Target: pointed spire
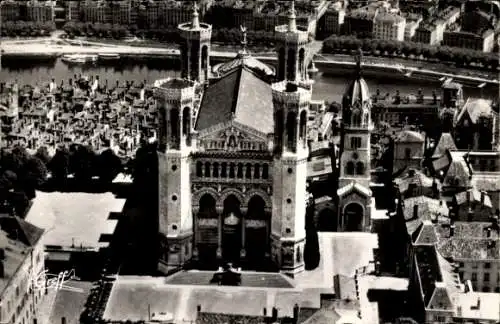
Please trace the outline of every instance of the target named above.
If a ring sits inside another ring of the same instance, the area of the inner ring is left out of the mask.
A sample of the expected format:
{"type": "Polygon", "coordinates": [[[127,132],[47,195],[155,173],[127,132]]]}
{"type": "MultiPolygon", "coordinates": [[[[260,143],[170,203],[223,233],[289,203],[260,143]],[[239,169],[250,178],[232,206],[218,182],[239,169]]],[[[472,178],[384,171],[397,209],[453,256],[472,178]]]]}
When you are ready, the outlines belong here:
{"type": "Polygon", "coordinates": [[[355,54],[356,68],[356,74],[359,76],[361,76],[362,72],[362,68],[363,52],[361,48],[362,47],[358,47],[357,53],[355,54]]]}
{"type": "Polygon", "coordinates": [[[295,0],[292,0],[291,3],[289,11],[288,20],[288,31],[291,32],[296,32],[297,30],[296,20],[295,5],[295,0]]]}
{"type": "Polygon", "coordinates": [[[200,27],[198,10],[198,6],[197,1],[193,1],[193,7],[192,12],[193,10],[192,17],[192,22],[191,27],[192,29],[196,29],[200,27]]]}

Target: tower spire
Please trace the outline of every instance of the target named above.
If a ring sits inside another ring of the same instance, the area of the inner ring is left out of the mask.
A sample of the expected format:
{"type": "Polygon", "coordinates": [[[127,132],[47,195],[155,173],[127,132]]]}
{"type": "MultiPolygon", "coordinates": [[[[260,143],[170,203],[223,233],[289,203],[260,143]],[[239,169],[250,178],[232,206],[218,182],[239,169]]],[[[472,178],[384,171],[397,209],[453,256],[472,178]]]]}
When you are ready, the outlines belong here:
{"type": "Polygon", "coordinates": [[[192,16],[192,20],[191,27],[194,29],[199,28],[200,26],[199,20],[198,5],[196,0],[194,2],[193,0],[192,16]]]}
{"type": "Polygon", "coordinates": [[[295,0],[292,0],[290,6],[288,18],[288,31],[291,32],[296,32],[297,30],[296,20],[295,5],[295,0]]]}

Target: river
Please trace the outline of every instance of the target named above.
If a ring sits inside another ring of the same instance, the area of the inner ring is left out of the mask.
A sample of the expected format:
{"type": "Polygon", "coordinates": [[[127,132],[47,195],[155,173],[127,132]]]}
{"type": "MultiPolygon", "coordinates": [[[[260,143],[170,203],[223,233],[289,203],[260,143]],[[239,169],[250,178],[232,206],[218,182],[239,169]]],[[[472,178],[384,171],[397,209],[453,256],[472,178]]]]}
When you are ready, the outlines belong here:
{"type": "MultiPolygon", "coordinates": [[[[107,80],[110,85],[115,84],[116,80],[141,82],[145,80],[150,84],[156,79],[179,76],[180,74],[175,63],[164,59],[122,59],[104,64],[79,66],[70,66],[58,59],[38,60],[40,59],[3,57],[0,77],[0,81],[13,81],[17,79],[20,84],[48,83],[52,77],[59,83],[63,80],[66,82],[76,74],[93,75],[98,75],[103,82],[107,80]]],[[[393,96],[398,89],[402,95],[411,94],[416,94],[418,89],[422,89],[424,94],[430,96],[435,89],[439,95],[440,82],[426,81],[408,78],[404,80],[394,78],[366,76],[365,79],[372,93],[379,89],[381,93],[389,93],[393,96]]],[[[313,87],[313,98],[340,102],[343,93],[350,79],[350,75],[333,73],[325,74],[319,73],[315,78],[315,83],[313,87]]],[[[498,99],[498,89],[493,86],[487,86],[482,92],[477,88],[464,87],[464,96],[482,96],[486,98],[498,99]]]]}

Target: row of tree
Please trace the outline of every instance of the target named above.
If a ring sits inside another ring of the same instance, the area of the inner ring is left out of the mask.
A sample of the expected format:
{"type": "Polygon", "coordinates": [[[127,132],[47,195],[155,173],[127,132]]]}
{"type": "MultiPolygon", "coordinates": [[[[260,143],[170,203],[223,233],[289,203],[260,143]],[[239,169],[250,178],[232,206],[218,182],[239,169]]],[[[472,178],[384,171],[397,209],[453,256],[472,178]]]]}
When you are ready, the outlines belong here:
{"type": "Polygon", "coordinates": [[[69,175],[73,173],[76,183],[87,183],[96,175],[103,185],[110,183],[123,168],[121,159],[109,149],[97,155],[90,147],[79,145],[72,145],[68,148],[58,149],[53,157],[50,156],[46,147],[42,147],[33,155],[29,154],[25,148],[17,146],[11,149],[4,149],[0,151],[0,206],[7,212],[15,211],[17,215],[24,215],[29,205],[29,201],[36,196],[35,190],[40,188],[47,183],[49,171],[56,187],[65,184],[69,175]]]}
{"type": "Polygon", "coordinates": [[[16,36],[24,37],[28,37],[47,36],[55,30],[55,24],[52,22],[36,22],[28,21],[30,22],[22,21],[6,21],[2,23],[1,34],[2,37],[18,37],[16,36]]]}
{"type": "Polygon", "coordinates": [[[398,56],[404,58],[412,57],[417,58],[422,58],[431,61],[449,62],[461,67],[478,66],[496,71],[499,63],[498,57],[498,53],[486,53],[479,51],[462,48],[449,47],[445,46],[434,46],[421,43],[392,41],[388,40],[370,39],[359,39],[352,36],[340,36],[334,35],[324,40],[322,52],[330,54],[347,53],[361,47],[364,52],[370,55],[391,57],[398,56]]]}
{"type": "Polygon", "coordinates": [[[130,27],[123,25],[117,25],[98,23],[92,24],[94,23],[73,22],[69,22],[64,25],[63,30],[71,37],[78,36],[76,37],[83,36],[92,37],[120,39],[124,38],[129,35],[130,27]]]}

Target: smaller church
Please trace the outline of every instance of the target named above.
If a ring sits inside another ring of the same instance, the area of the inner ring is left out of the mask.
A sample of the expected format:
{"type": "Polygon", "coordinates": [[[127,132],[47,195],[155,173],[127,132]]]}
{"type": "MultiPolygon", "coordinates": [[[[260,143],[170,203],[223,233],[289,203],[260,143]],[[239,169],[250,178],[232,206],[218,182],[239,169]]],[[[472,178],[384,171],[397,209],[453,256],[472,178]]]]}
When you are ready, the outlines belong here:
{"type": "MultiPolygon", "coordinates": [[[[159,228],[161,253],[157,268],[164,274],[189,263],[219,265],[225,263],[241,265],[251,269],[253,265],[270,263],[283,273],[296,274],[304,271],[304,249],[306,241],[306,210],[309,199],[307,190],[308,162],[310,151],[309,135],[313,82],[309,79],[308,68],[312,62],[310,47],[312,39],[305,28],[296,25],[295,2],[291,0],[287,24],[275,28],[277,67],[271,67],[254,58],[246,48],[245,28],[242,28],[243,36],[242,49],[232,61],[210,67],[211,25],[199,21],[197,5],[193,6],[192,20],[179,25],[181,61],[181,78],[158,80],[155,84],[155,95],[159,118],[159,228]]],[[[371,132],[373,128],[371,117],[371,101],[368,87],[362,76],[362,54],[357,55],[355,74],[343,97],[341,139],[334,169],[338,175],[338,189],[332,201],[337,210],[327,216],[332,228],[340,232],[370,232],[373,205],[370,187],[371,132]]]]}

